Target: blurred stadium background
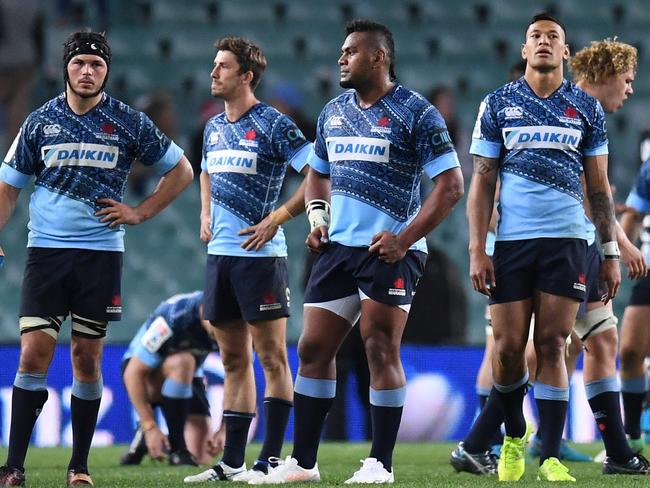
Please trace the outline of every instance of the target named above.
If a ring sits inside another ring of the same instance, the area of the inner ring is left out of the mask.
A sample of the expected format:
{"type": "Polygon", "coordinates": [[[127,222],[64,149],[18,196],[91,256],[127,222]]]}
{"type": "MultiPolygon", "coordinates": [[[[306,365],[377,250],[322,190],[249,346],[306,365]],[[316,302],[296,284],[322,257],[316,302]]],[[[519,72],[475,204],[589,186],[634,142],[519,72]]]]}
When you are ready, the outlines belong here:
{"type": "MultiPolygon", "coordinates": [[[[398,81],[427,95],[436,87],[446,87],[451,95],[438,103],[453,127],[468,186],[472,167],[467,151],[477,108],[484,95],[507,81],[509,68],[520,59],[520,47],[529,18],[543,9],[556,15],[565,23],[572,52],[595,40],[615,37],[639,47],[639,68],[632,98],[620,113],[607,117],[610,142],[610,178],[617,188],[617,201],[624,201],[641,161],[639,145],[650,125],[650,77],[646,68],[650,54],[650,9],[644,0],[571,0],[567,1],[473,0],[329,0],[247,0],[0,0],[0,73],[11,73],[14,66],[27,62],[34,68],[28,105],[29,112],[62,91],[61,45],[67,34],[85,27],[106,31],[114,54],[106,92],[146,112],[175,140],[198,165],[197,145],[205,120],[221,108],[208,94],[215,40],[227,35],[243,35],[260,43],[270,62],[257,96],[290,113],[308,135],[323,104],[339,92],[337,63],[345,21],[362,16],[386,23],[395,34],[398,81]],[[19,37],[7,40],[7,33],[21,25],[27,26],[19,37]],[[24,56],[33,39],[40,40],[32,58],[24,56]],[[9,46],[9,41],[19,44],[21,50],[9,46]],[[19,51],[25,59],[15,59],[19,51]]],[[[107,342],[115,343],[117,352],[161,300],[175,293],[203,288],[205,249],[198,238],[199,192],[197,183],[154,220],[127,230],[123,290],[124,320],[110,327],[107,342]]],[[[483,298],[469,289],[466,226],[463,200],[443,225],[427,238],[432,252],[428,269],[429,285],[409,323],[408,341],[428,345],[478,346],[484,340],[483,298]]],[[[7,258],[0,276],[0,343],[10,345],[18,342],[17,311],[25,252],[30,188],[23,191],[13,218],[0,235],[7,258]]],[[[289,340],[296,341],[301,329],[306,219],[298,218],[284,226],[289,245],[292,300],[289,340]]],[[[463,390],[464,408],[473,408],[473,375],[478,367],[480,350],[455,347],[423,350],[412,348],[413,359],[437,351],[430,364],[445,364],[445,370],[463,363],[463,375],[444,386],[463,390]]],[[[137,202],[155,183],[140,167],[129,185],[127,200],[137,202]]],[[[8,133],[9,117],[5,99],[0,99],[0,131],[5,151],[15,135],[8,133]]],[[[16,358],[3,362],[1,387],[12,384],[16,358]]],[[[631,287],[627,282],[615,305],[620,318],[631,287]]],[[[299,183],[295,178],[287,181],[284,195],[299,183]]],[[[442,437],[458,436],[461,423],[442,437]]],[[[29,84],[28,76],[15,82],[29,84]]]]}

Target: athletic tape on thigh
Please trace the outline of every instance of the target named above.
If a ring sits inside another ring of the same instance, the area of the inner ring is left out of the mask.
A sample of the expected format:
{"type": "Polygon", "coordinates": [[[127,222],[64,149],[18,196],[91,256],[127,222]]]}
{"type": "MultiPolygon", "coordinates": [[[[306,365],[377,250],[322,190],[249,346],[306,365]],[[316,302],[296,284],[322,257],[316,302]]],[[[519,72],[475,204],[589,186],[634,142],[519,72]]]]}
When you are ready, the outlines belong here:
{"type": "Polygon", "coordinates": [[[95,339],[106,337],[107,321],[97,321],[84,318],[72,313],[72,334],[81,337],[95,339]]]}
{"type": "Polygon", "coordinates": [[[60,329],[65,316],[35,317],[26,316],[20,317],[19,321],[20,333],[22,334],[39,330],[49,335],[56,340],[57,340],[60,329]]]}
{"type": "Polygon", "coordinates": [[[610,307],[601,307],[596,309],[588,311],[580,318],[576,319],[574,329],[583,342],[590,336],[600,334],[612,328],[616,328],[618,321],[610,307]]]}
{"type": "Polygon", "coordinates": [[[348,321],[352,325],[356,324],[360,317],[360,301],[359,296],[355,294],[342,298],[325,302],[313,303],[305,303],[303,307],[314,307],[326,309],[348,321]]]}
{"type": "MultiPolygon", "coordinates": [[[[410,312],[411,304],[404,304],[402,305],[397,305],[400,309],[404,310],[407,314],[410,312]]],[[[363,301],[361,300],[372,299],[367,295],[366,295],[360,288],[358,291],[360,300],[363,301]]]]}

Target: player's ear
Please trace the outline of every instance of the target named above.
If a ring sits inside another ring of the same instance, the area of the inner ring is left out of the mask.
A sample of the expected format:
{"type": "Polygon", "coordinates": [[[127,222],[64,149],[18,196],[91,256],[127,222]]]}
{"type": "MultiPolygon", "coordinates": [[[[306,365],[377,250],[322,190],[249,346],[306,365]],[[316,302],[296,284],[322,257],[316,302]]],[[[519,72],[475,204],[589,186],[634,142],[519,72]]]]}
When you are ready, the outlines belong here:
{"type": "Polygon", "coordinates": [[[242,79],[242,84],[246,84],[250,85],[252,83],[254,76],[253,72],[249,70],[245,73],[242,79]]]}
{"type": "Polygon", "coordinates": [[[373,61],[373,65],[380,66],[385,64],[387,59],[387,55],[386,51],[380,48],[375,53],[373,61]]]}
{"type": "Polygon", "coordinates": [[[526,59],[526,45],[527,44],[523,43],[521,45],[521,55],[522,59],[526,59]]]}
{"type": "Polygon", "coordinates": [[[570,55],[570,49],[568,44],[565,44],[563,56],[564,61],[565,60],[569,59],[570,55]]]}

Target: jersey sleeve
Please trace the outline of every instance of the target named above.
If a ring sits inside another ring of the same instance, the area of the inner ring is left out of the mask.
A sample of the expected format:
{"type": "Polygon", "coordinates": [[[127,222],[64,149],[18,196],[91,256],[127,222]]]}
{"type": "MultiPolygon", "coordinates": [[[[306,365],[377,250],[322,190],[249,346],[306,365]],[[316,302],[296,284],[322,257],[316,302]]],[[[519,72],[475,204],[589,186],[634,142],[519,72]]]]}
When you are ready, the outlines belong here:
{"type": "Polygon", "coordinates": [[[206,152],[207,142],[209,135],[209,130],[210,125],[206,124],[203,132],[203,136],[201,152],[201,167],[202,171],[206,172],[208,171],[207,164],[206,152]]]}
{"type": "Polygon", "coordinates": [[[480,105],[472,136],[472,140],[469,152],[473,155],[491,158],[497,158],[500,156],[503,143],[497,117],[494,111],[492,96],[488,95],[480,105]]]}
{"type": "Polygon", "coordinates": [[[300,172],[306,164],[306,159],[309,152],[309,143],[301,131],[296,125],[292,119],[285,115],[281,115],[274,127],[273,132],[273,146],[276,153],[280,159],[288,162],[296,171],[300,172]]]}
{"type": "Polygon", "coordinates": [[[324,135],[325,109],[321,113],[318,119],[316,133],[316,138],[307,160],[309,166],[322,174],[330,175],[330,165],[328,157],[326,141],[324,135]]]}
{"type": "Polygon", "coordinates": [[[608,154],[608,140],[605,125],[605,113],[599,101],[595,100],[595,104],[593,117],[589,124],[587,124],[583,147],[583,152],[584,156],[595,156],[608,154]]]}
{"type": "Polygon", "coordinates": [[[444,120],[438,110],[430,104],[424,111],[421,117],[416,123],[414,134],[417,157],[421,166],[429,178],[434,178],[443,172],[455,167],[460,166],[456,152],[444,120]]]}
{"type": "Polygon", "coordinates": [[[631,191],[626,201],[626,205],[633,208],[639,212],[646,213],[650,213],[650,160],[646,160],[642,166],[634,186],[631,191]]]}
{"type": "Polygon", "coordinates": [[[23,124],[6,155],[4,161],[0,167],[0,180],[16,188],[24,188],[27,184],[31,176],[35,174],[40,160],[37,149],[36,130],[30,116],[23,124]]]}
{"type": "Polygon", "coordinates": [[[161,131],[158,129],[147,115],[142,114],[142,123],[136,156],[144,165],[152,167],[157,174],[162,175],[168,172],[176,166],[183,154],[183,150],[179,147],[161,131]]]}

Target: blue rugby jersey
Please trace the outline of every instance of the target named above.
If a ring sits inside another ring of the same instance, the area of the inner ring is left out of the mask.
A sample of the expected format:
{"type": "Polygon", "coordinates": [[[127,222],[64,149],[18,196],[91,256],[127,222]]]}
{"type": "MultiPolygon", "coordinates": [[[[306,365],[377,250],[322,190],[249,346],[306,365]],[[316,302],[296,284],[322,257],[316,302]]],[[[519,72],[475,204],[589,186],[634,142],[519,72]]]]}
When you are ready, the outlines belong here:
{"type": "Polygon", "coordinates": [[[135,158],[162,175],[171,170],[181,158],[183,151],[160,131],[155,126],[146,115],[105,94],[99,104],[85,115],[76,115],[67,104],[65,94],[61,94],[30,114],[22,126],[0,169],[0,180],[16,188],[24,188],[31,176],[35,175],[35,189],[31,197],[28,247],[69,248],[116,251],[123,251],[123,225],[112,229],[93,214],[102,208],[96,201],[102,197],[122,201],[128,174],[135,158]]]}
{"type": "MultiPolygon", "coordinates": [[[[634,186],[631,190],[626,201],[626,205],[633,208],[641,213],[650,214],[650,159],[645,161],[641,167],[634,186]]],[[[641,235],[642,249],[646,259],[646,262],[650,263],[650,222],[647,215],[643,221],[643,231],[641,235]]]]}
{"type": "MultiPolygon", "coordinates": [[[[212,351],[217,351],[217,346],[202,326],[199,311],[200,306],[203,300],[203,291],[196,291],[191,293],[175,295],[160,303],[144,324],[139,329],[124,355],[123,360],[136,357],[149,367],[154,368],[158,367],[168,355],[183,351],[189,351],[202,363],[206,356],[212,351]]],[[[202,364],[197,364],[197,368],[202,364]]]]}
{"type": "Polygon", "coordinates": [[[607,154],[607,138],[603,109],[598,101],[567,80],[547,99],[537,97],[523,77],[490,93],[481,104],[470,150],[471,154],[500,160],[500,193],[498,207],[500,217],[496,240],[515,240],[548,237],[589,239],[588,223],[582,205],[583,195],[580,177],[583,170],[583,157],[607,154]]]}
{"type": "MultiPolygon", "coordinates": [[[[444,121],[439,112],[421,95],[397,84],[393,89],[369,108],[363,109],[358,105],[354,90],[349,90],[330,101],[319,115],[316,140],[308,164],[320,173],[331,175],[331,218],[329,234],[331,240],[351,247],[368,247],[374,235],[383,230],[399,233],[414,219],[420,208],[420,182],[423,171],[430,179],[452,168],[459,167],[459,162],[444,121]]],[[[411,247],[426,253],[426,243],[423,237],[411,247]]]]}
{"type": "Polygon", "coordinates": [[[259,103],[254,106],[236,122],[229,122],[224,111],[207,121],[204,133],[202,170],[210,174],[211,195],[212,238],[208,245],[208,253],[215,255],[258,257],[283,257],[287,255],[285,238],[281,226],[272,240],[268,242],[258,251],[246,251],[240,246],[249,236],[238,236],[236,232],[259,222],[275,209],[288,164],[299,172],[305,167],[310,145],[292,120],[267,104],[259,103]]]}

